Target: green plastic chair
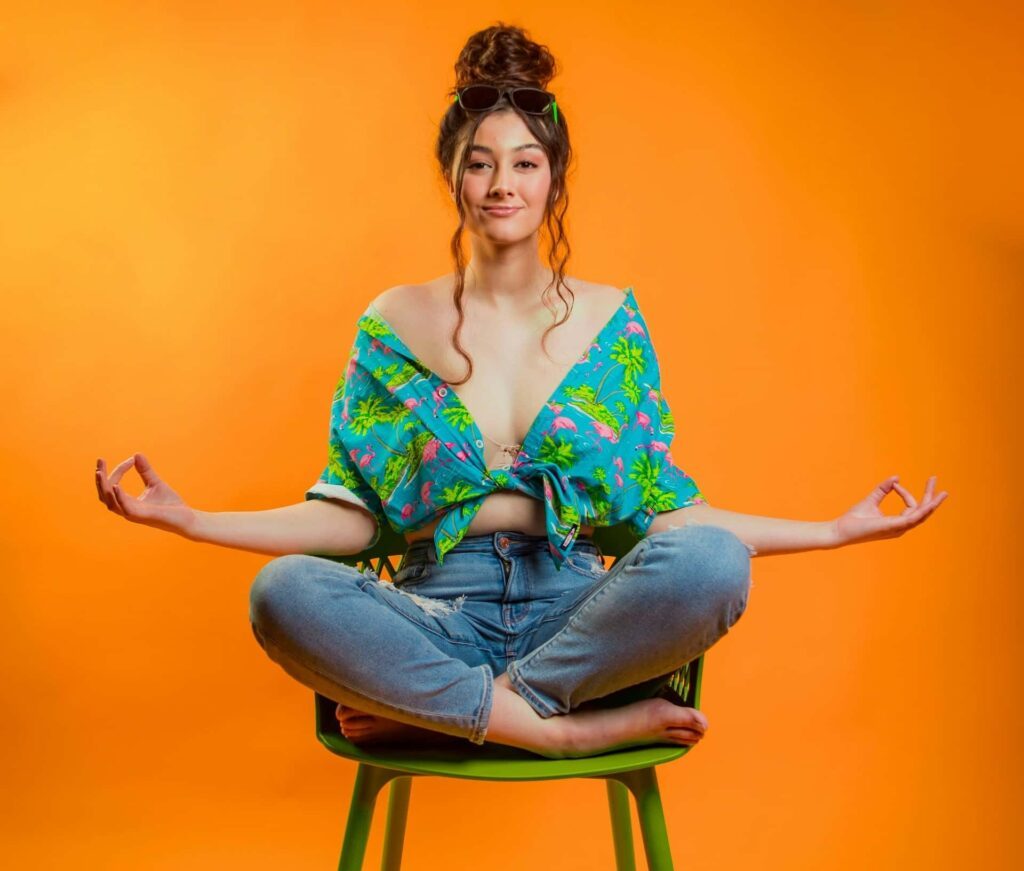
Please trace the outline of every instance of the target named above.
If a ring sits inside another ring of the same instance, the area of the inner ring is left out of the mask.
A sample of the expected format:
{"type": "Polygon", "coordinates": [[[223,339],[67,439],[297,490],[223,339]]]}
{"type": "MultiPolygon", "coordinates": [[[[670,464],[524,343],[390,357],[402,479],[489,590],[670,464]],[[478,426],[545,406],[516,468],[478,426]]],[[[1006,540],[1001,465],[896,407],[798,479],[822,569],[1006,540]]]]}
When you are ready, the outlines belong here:
{"type": "MultiPolygon", "coordinates": [[[[610,812],[617,871],[635,871],[629,792],[634,796],[648,868],[652,871],[670,871],[674,868],[655,767],[683,756],[691,746],[660,744],[632,747],[583,758],[551,759],[517,748],[494,744],[474,745],[467,741],[465,748],[421,747],[392,744],[363,749],[344,738],[336,714],[337,702],[315,692],[316,737],[330,752],[358,763],[338,871],[362,871],[377,795],[390,782],[381,871],[398,871],[401,862],[412,779],[417,776],[436,776],[474,780],[531,781],[573,778],[605,779],[610,812]]],[[[407,543],[403,536],[386,527],[375,546],[357,554],[328,557],[364,570],[371,567],[382,581],[390,582],[397,570],[390,558],[406,551],[407,543]]],[[[699,707],[703,654],[674,672],[666,687],[657,694],[689,707],[699,707]]],[[[620,559],[637,543],[622,524],[612,527],[596,527],[592,536],[605,555],[620,559]]]]}

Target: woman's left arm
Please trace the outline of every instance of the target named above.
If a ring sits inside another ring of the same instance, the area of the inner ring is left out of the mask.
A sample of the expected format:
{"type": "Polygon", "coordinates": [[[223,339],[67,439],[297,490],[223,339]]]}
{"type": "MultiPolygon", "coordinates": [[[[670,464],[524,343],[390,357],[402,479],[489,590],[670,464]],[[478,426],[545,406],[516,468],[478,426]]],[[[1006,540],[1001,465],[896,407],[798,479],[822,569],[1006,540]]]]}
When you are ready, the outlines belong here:
{"type": "Polygon", "coordinates": [[[909,492],[897,483],[899,476],[892,476],[881,483],[864,498],[835,520],[819,521],[802,521],[743,514],[720,509],[701,503],[657,514],[651,524],[648,535],[673,527],[689,525],[716,525],[732,531],[748,548],[752,556],[791,553],[819,549],[832,549],[851,544],[898,537],[925,520],[948,496],[947,490],[933,496],[936,476],[930,477],[920,505],[909,492]],[[889,516],[882,513],[880,505],[885,496],[894,489],[904,500],[906,507],[899,515],[889,516]]]}

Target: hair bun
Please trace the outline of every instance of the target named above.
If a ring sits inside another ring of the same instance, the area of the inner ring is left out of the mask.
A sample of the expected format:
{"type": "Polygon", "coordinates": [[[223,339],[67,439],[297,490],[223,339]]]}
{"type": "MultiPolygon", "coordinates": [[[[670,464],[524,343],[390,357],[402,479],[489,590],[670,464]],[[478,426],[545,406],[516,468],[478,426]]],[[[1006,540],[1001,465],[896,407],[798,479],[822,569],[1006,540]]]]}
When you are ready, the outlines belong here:
{"type": "Polygon", "coordinates": [[[499,23],[472,34],[465,44],[455,64],[456,90],[471,84],[478,83],[545,88],[557,73],[557,62],[547,47],[531,40],[523,28],[499,23]]]}

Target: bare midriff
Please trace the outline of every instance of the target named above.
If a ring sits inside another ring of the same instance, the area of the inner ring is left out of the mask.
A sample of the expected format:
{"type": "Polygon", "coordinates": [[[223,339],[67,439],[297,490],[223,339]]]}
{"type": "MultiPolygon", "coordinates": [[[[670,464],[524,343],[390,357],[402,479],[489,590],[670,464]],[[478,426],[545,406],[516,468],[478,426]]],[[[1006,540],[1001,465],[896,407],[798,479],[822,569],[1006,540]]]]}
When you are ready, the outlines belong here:
{"type": "MultiPolygon", "coordinates": [[[[545,515],[544,504],[538,500],[525,494],[511,491],[498,491],[487,496],[466,531],[465,536],[488,534],[499,531],[512,531],[541,536],[546,535],[545,515]]],[[[404,534],[408,543],[422,539],[432,539],[434,531],[439,520],[434,520],[426,526],[404,534]]],[[[594,526],[582,526],[578,534],[582,536],[592,536],[594,526]]]]}

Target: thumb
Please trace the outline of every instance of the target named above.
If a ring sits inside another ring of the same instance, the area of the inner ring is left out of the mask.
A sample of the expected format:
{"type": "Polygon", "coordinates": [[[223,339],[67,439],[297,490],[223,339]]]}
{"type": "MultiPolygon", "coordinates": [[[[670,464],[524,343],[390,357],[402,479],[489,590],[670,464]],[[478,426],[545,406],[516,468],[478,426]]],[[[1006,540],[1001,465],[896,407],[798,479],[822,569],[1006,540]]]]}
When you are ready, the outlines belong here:
{"type": "Polygon", "coordinates": [[[878,484],[874,489],[870,495],[873,501],[877,504],[881,502],[885,495],[892,491],[895,483],[898,479],[899,475],[895,475],[889,477],[878,484]]]}
{"type": "Polygon", "coordinates": [[[154,486],[160,482],[160,478],[147,458],[141,453],[136,453],[134,456],[136,470],[147,487],[154,486]]]}

